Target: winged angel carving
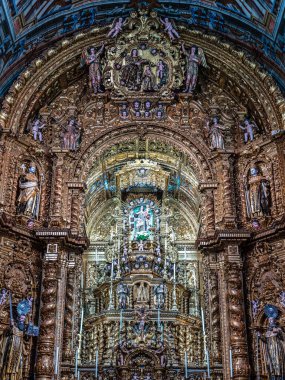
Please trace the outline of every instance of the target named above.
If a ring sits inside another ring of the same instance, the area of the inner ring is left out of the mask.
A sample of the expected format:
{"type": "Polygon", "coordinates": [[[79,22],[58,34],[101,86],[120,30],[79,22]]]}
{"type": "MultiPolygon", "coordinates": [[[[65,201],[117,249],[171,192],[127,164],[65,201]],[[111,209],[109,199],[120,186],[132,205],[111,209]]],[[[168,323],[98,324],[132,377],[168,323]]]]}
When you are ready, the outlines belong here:
{"type": "Polygon", "coordinates": [[[184,44],[182,44],[182,52],[185,54],[186,58],[186,83],[184,92],[188,93],[192,93],[195,89],[197,84],[199,70],[199,66],[201,65],[206,68],[208,67],[204,53],[202,49],[196,46],[191,46],[190,50],[186,49],[184,44]]]}

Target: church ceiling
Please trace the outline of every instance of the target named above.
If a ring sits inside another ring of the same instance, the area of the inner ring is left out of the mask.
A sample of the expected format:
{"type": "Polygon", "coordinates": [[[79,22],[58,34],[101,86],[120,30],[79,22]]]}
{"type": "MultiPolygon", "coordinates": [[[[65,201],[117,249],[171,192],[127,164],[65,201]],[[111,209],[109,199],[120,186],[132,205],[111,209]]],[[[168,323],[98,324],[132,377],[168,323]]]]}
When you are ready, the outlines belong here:
{"type": "Polygon", "coordinates": [[[284,61],[284,46],[285,24],[284,16],[285,6],[285,0],[223,0],[219,1],[203,0],[154,0],[142,1],[124,0],[110,1],[102,0],[92,1],[70,0],[0,0],[0,7],[0,98],[4,95],[12,82],[29,62],[49,45],[66,35],[92,27],[105,26],[111,23],[119,16],[125,17],[136,7],[147,6],[157,11],[160,15],[169,17],[190,29],[206,30],[235,42],[244,49],[251,53],[261,64],[267,68],[283,89],[285,88],[284,61]]]}

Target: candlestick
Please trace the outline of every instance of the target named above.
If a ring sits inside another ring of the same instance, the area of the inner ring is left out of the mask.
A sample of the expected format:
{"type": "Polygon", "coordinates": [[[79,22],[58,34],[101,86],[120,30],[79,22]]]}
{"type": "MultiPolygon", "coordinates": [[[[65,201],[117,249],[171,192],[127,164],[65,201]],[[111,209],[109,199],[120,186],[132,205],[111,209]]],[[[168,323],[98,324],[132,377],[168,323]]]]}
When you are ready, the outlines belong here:
{"type": "Polygon", "coordinates": [[[229,351],[230,365],[230,377],[233,378],[233,363],[232,354],[232,350],[230,347],[229,351]]]}
{"type": "Polygon", "coordinates": [[[209,353],[207,348],[206,350],[206,355],[207,369],[208,379],[210,379],[210,366],[209,353]]]}
{"type": "Polygon", "coordinates": [[[187,353],[185,350],[185,379],[189,378],[188,377],[188,362],[187,357],[187,353]]]}
{"type": "Polygon", "coordinates": [[[96,350],[95,368],[95,377],[97,380],[98,374],[98,347],[96,350]]]}
{"type": "Polygon", "coordinates": [[[59,357],[59,347],[57,347],[56,350],[56,356],[55,369],[55,373],[57,376],[58,372],[59,357]]]}
{"type": "Polygon", "coordinates": [[[112,256],[111,272],[111,277],[110,294],[109,306],[108,308],[109,310],[114,309],[113,300],[113,279],[114,267],[114,263],[113,258],[112,256]]]}
{"type": "Polygon", "coordinates": [[[78,348],[76,349],[75,360],[75,378],[78,378],[78,348]]]}

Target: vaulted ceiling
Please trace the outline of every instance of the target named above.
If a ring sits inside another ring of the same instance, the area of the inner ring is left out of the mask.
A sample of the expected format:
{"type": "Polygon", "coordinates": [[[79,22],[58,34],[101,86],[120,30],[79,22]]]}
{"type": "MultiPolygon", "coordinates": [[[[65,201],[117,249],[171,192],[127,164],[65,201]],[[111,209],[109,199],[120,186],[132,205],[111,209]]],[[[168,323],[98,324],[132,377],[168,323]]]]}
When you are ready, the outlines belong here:
{"type": "Polygon", "coordinates": [[[4,95],[13,81],[31,60],[52,43],[63,37],[91,27],[98,26],[104,27],[112,22],[118,16],[126,17],[134,9],[140,7],[150,7],[161,15],[170,17],[176,22],[192,29],[206,30],[210,33],[217,34],[222,38],[234,43],[247,51],[269,71],[279,84],[281,88],[285,91],[285,0],[222,0],[218,1],[208,0],[150,0],[146,1],[128,0],[36,0],[0,0],[0,98],[4,95]]]}

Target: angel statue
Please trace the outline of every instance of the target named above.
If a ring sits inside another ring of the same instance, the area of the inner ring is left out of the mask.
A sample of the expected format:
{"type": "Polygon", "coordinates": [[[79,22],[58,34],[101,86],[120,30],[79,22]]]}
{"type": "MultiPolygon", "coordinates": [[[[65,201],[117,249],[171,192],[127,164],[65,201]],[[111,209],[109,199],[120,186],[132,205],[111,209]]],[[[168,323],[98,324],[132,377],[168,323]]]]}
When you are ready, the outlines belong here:
{"type": "Polygon", "coordinates": [[[196,87],[197,83],[199,70],[199,66],[201,65],[206,68],[208,67],[204,53],[202,49],[196,46],[191,46],[190,51],[186,50],[184,44],[182,44],[182,51],[186,56],[186,84],[184,92],[188,93],[192,93],[196,87]]]}
{"type": "Polygon", "coordinates": [[[123,21],[123,18],[121,17],[114,21],[109,32],[107,36],[113,38],[117,36],[122,30],[123,26],[127,23],[127,20],[123,21]]]}
{"type": "Polygon", "coordinates": [[[278,309],[273,305],[265,305],[264,311],[268,319],[268,325],[266,333],[262,335],[258,332],[258,337],[260,338],[261,348],[261,355],[263,359],[262,374],[267,375],[270,380],[281,380],[285,379],[285,336],[284,332],[281,327],[278,326],[276,320],[278,316],[278,309]]]}
{"type": "Polygon", "coordinates": [[[250,139],[251,143],[254,139],[254,130],[260,131],[259,130],[259,129],[255,122],[251,121],[248,117],[245,117],[243,124],[241,124],[240,123],[239,128],[243,130],[244,136],[244,143],[246,144],[250,139]]]}
{"type": "Polygon", "coordinates": [[[102,46],[96,52],[96,48],[93,46],[83,51],[81,60],[82,64],[86,64],[89,68],[89,84],[90,88],[94,91],[94,94],[96,94],[104,91],[101,88],[102,81],[101,66],[100,57],[102,54],[105,46],[103,43],[102,46]]]}
{"type": "Polygon", "coordinates": [[[37,171],[35,163],[31,162],[29,165],[28,171],[25,164],[22,165],[22,174],[20,175],[18,189],[19,187],[19,195],[17,201],[17,214],[22,214],[37,219],[39,214],[40,198],[40,185],[39,180],[37,175],[37,171]]]}
{"type": "Polygon", "coordinates": [[[46,124],[42,122],[40,118],[35,118],[34,120],[29,122],[27,130],[32,133],[33,137],[33,138],[35,141],[39,140],[39,142],[43,143],[43,139],[42,130],[45,128],[46,124]]]}
{"type": "Polygon", "coordinates": [[[169,19],[167,17],[163,20],[161,17],[160,20],[165,27],[165,30],[168,34],[172,42],[175,38],[180,38],[180,36],[179,34],[174,27],[169,19]]]}
{"type": "Polygon", "coordinates": [[[220,149],[224,150],[225,149],[223,132],[226,128],[224,126],[220,124],[218,116],[214,116],[211,122],[208,119],[206,123],[206,128],[208,132],[210,140],[210,145],[211,149],[220,149]]]}

